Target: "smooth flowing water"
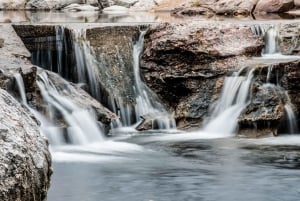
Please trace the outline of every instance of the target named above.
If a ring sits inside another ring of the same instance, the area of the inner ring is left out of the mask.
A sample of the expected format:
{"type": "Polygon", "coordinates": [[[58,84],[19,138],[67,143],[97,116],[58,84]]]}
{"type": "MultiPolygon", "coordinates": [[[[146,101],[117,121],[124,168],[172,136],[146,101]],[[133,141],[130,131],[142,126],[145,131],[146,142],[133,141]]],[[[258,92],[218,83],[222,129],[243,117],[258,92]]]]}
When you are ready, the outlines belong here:
{"type": "Polygon", "coordinates": [[[231,201],[235,200],[252,201],[285,201],[298,200],[300,193],[300,176],[299,172],[300,164],[300,137],[286,137],[252,140],[235,139],[231,138],[201,139],[202,133],[198,133],[192,136],[188,134],[165,134],[153,133],[155,137],[145,133],[129,138],[125,141],[142,145],[145,148],[134,150],[120,147],[120,151],[113,151],[108,154],[103,154],[88,152],[78,152],[71,155],[54,155],[54,166],[55,172],[52,178],[52,185],[49,195],[49,201],[117,201],[121,200],[140,201],[180,201],[184,200],[199,201],[212,201],[216,200],[231,201]]]}

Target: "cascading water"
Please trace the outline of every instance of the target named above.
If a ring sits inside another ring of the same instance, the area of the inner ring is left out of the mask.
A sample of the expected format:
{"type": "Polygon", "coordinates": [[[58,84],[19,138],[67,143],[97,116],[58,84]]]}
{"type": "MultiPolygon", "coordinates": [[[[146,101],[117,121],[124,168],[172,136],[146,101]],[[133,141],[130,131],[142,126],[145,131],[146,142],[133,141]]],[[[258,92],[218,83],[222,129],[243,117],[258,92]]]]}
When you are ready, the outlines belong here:
{"type": "Polygon", "coordinates": [[[205,127],[204,131],[208,132],[219,133],[224,133],[224,135],[232,134],[236,131],[237,125],[237,120],[239,116],[243,109],[247,106],[248,102],[249,94],[251,87],[253,75],[253,70],[249,71],[247,76],[241,76],[243,69],[229,77],[226,77],[224,83],[222,92],[220,97],[216,104],[211,116],[211,119],[205,127]]]}
{"type": "MultiPolygon", "coordinates": [[[[68,130],[67,128],[68,135],[68,139],[69,143],[81,145],[90,143],[99,142],[103,140],[103,135],[96,122],[92,115],[86,110],[82,109],[75,105],[72,101],[60,94],[60,92],[56,89],[54,85],[48,78],[47,74],[44,72],[39,75],[40,80],[37,81],[43,97],[48,104],[54,109],[58,111],[62,116],[64,120],[68,125],[68,130]]],[[[52,111],[53,113],[56,111],[52,111]]]]}

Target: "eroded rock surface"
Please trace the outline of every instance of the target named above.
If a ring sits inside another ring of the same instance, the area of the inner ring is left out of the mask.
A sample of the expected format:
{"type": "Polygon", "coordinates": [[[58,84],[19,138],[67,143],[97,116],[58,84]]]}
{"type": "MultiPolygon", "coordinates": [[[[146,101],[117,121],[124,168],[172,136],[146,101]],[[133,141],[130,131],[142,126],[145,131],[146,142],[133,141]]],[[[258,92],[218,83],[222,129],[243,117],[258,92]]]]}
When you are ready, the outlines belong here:
{"type": "Polygon", "coordinates": [[[254,56],[259,55],[263,47],[263,43],[261,39],[253,34],[247,26],[227,24],[219,25],[198,24],[196,23],[191,25],[185,24],[167,24],[153,25],[149,30],[145,36],[145,50],[142,59],[142,71],[148,86],[157,93],[162,100],[169,105],[170,110],[174,110],[179,127],[184,127],[192,122],[199,123],[208,113],[209,104],[215,99],[215,94],[221,91],[222,81],[224,75],[238,67],[242,66],[247,59],[247,56],[254,56]]]}
{"type": "Polygon", "coordinates": [[[255,11],[253,12],[258,12],[275,13],[282,13],[288,11],[294,7],[294,1],[292,0],[259,0],[255,8],[255,11]]]}
{"type": "Polygon", "coordinates": [[[34,200],[39,201],[45,201],[50,184],[50,176],[52,172],[51,167],[51,159],[48,147],[47,141],[40,133],[37,121],[30,116],[28,111],[22,107],[15,99],[4,90],[0,89],[0,140],[0,176],[1,180],[0,185],[0,199],[8,201],[22,200],[23,201],[30,201],[34,200]]]}

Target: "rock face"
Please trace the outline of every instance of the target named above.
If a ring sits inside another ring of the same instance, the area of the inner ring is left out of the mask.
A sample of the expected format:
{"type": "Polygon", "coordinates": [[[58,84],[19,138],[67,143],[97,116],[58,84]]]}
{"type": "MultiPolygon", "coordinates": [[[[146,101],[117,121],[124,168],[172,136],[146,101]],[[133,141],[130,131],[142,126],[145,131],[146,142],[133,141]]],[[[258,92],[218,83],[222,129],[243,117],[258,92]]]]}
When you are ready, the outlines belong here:
{"type": "Polygon", "coordinates": [[[185,16],[202,15],[241,15],[248,16],[255,13],[281,13],[286,12],[292,9],[295,5],[293,0],[251,0],[247,1],[241,0],[210,0],[206,1],[202,0],[198,0],[191,3],[179,6],[172,11],[173,15],[178,16],[187,15],[185,16]]]}
{"type": "Polygon", "coordinates": [[[71,4],[78,3],[82,3],[82,0],[30,0],[26,5],[26,9],[41,10],[45,10],[60,9],[71,4]]]}
{"type": "Polygon", "coordinates": [[[280,13],[288,11],[294,7],[294,1],[292,0],[259,0],[256,6],[255,11],[255,12],[259,12],[276,13],[280,13]]]}
{"type": "Polygon", "coordinates": [[[1,0],[0,5],[0,10],[20,10],[25,8],[25,5],[27,1],[25,0],[1,0]]]}
{"type": "Polygon", "coordinates": [[[0,199],[10,201],[20,200],[25,201],[30,201],[34,200],[39,201],[45,201],[50,182],[50,176],[52,172],[51,167],[51,159],[48,147],[47,140],[40,134],[37,122],[29,115],[29,111],[25,110],[17,101],[4,90],[0,89],[0,120],[1,118],[0,127],[0,176],[1,180],[0,185],[0,199]]]}
{"type": "Polygon", "coordinates": [[[242,0],[221,0],[217,2],[216,2],[214,6],[214,10],[216,14],[229,15],[250,15],[255,6],[257,2],[257,0],[250,0],[246,1],[242,0]]]}
{"type": "Polygon", "coordinates": [[[216,98],[215,94],[221,91],[223,75],[244,63],[248,56],[252,56],[259,55],[263,46],[262,40],[252,34],[251,30],[248,27],[236,25],[216,25],[194,24],[190,25],[186,24],[161,24],[152,26],[145,36],[145,49],[142,58],[142,71],[148,86],[157,93],[162,100],[169,105],[170,109],[175,111],[175,117],[180,128],[184,127],[194,122],[199,124],[208,113],[208,109],[211,102],[216,98]]]}

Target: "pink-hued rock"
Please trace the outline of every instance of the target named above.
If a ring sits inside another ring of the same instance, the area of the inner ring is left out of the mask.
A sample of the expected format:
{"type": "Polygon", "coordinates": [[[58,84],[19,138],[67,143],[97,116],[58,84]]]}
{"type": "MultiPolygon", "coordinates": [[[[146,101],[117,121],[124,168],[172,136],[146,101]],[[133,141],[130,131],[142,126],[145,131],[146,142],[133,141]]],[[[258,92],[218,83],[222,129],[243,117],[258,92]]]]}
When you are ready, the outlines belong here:
{"type": "Polygon", "coordinates": [[[217,2],[216,1],[214,9],[217,14],[228,14],[232,15],[237,14],[242,14],[247,15],[251,14],[251,13],[255,6],[258,0],[246,0],[248,1],[242,0],[221,0],[217,2]]]}
{"type": "Polygon", "coordinates": [[[254,12],[257,13],[261,12],[272,13],[279,13],[286,12],[293,8],[294,6],[294,0],[259,0],[257,4],[254,12]]]}
{"type": "Polygon", "coordinates": [[[300,7],[300,0],[294,0],[294,4],[296,7],[300,7]]]}

